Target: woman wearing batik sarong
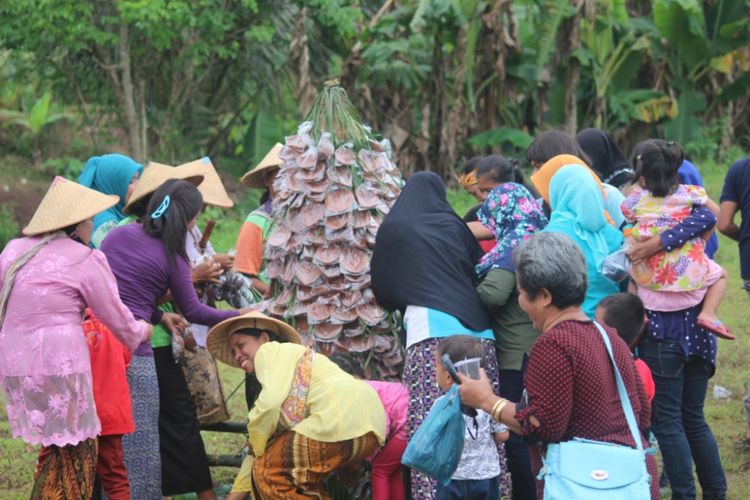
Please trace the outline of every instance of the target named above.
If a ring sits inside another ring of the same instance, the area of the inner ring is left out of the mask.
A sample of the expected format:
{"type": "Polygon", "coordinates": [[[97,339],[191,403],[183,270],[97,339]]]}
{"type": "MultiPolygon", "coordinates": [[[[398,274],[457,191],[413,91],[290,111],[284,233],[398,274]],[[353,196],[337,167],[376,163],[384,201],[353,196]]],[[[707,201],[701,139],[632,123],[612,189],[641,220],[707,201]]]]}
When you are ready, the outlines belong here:
{"type": "MultiPolygon", "coordinates": [[[[495,337],[492,330],[490,317],[475,288],[478,283],[475,268],[483,253],[476,239],[463,221],[456,215],[447,201],[444,183],[436,173],[419,171],[410,178],[378,230],[371,266],[373,291],[378,303],[389,311],[400,310],[403,314],[403,325],[406,332],[406,358],[402,380],[409,390],[408,433],[412,437],[441,393],[436,380],[435,356],[440,339],[454,335],[468,335],[480,339],[484,347],[484,367],[499,392],[498,366],[495,351],[495,337]]],[[[436,481],[412,469],[411,480],[411,496],[416,500],[434,499],[436,494],[436,481]]],[[[506,470],[504,449],[499,446],[501,470],[506,470]]],[[[506,478],[501,476],[501,487],[507,488],[506,478]]]]}
{"type": "Polygon", "coordinates": [[[58,176],[52,184],[23,233],[27,237],[11,240],[0,255],[0,384],[4,389],[9,426],[14,437],[20,437],[28,444],[41,446],[31,498],[88,499],[93,493],[97,460],[97,435],[102,431],[93,396],[90,359],[81,319],[85,309],[89,307],[130,351],[150,336],[151,326],[143,321],[137,321],[119,298],[115,279],[102,252],[88,248],[95,215],[112,207],[118,202],[118,197],[105,195],[58,176]]]}
{"type": "Polygon", "coordinates": [[[257,312],[252,312],[218,323],[209,333],[208,348],[215,357],[226,364],[256,375],[262,389],[248,417],[249,453],[242,466],[228,499],[233,500],[249,497],[255,499],[285,499],[330,498],[324,487],[323,481],[337,471],[352,471],[384,443],[386,421],[385,412],[377,394],[370,386],[346,373],[323,355],[299,344],[299,335],[290,325],[257,312]]]}

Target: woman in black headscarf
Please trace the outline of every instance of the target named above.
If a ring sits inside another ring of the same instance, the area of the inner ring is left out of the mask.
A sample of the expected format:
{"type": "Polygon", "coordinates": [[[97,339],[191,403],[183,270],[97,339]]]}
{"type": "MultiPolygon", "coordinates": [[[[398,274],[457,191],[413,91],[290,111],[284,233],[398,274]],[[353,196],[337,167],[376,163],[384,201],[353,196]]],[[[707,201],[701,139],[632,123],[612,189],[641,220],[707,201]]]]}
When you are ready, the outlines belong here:
{"type": "Polygon", "coordinates": [[[621,189],[633,180],[634,172],[620,149],[608,133],[596,128],[588,128],[583,130],[576,136],[576,140],[591,161],[590,166],[600,177],[602,182],[621,189]]]}
{"type": "MultiPolygon", "coordinates": [[[[476,277],[474,266],[483,254],[473,235],[447,202],[445,186],[439,176],[430,172],[418,172],[411,177],[378,230],[371,266],[373,291],[379,304],[389,311],[401,310],[406,334],[406,361],[403,380],[410,392],[408,428],[410,438],[426,416],[434,402],[441,394],[436,381],[435,355],[440,338],[456,335],[468,335],[481,339],[485,347],[484,366],[495,386],[499,385],[494,343],[489,316],[476,291],[476,277]]],[[[412,497],[416,500],[435,498],[435,483],[425,476],[412,471],[412,497]]],[[[502,471],[506,459],[501,452],[502,471]]]]}

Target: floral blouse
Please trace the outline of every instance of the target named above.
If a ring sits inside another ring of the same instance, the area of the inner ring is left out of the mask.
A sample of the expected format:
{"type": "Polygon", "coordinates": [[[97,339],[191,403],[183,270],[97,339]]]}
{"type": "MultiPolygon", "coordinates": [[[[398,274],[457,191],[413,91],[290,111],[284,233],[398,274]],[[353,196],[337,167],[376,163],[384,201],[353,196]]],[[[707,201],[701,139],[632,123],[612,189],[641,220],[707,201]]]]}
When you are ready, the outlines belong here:
{"type": "MultiPolygon", "coordinates": [[[[120,300],[115,279],[103,254],[68,238],[59,238],[51,241],[18,272],[8,300],[5,318],[0,331],[0,382],[6,395],[8,419],[13,436],[20,437],[29,444],[65,446],[74,445],[100,434],[100,425],[93,397],[89,350],[82,326],[83,311],[88,306],[131,352],[147,336],[150,326],[144,322],[138,322],[120,300]]],[[[10,265],[21,255],[39,241],[39,236],[12,240],[0,255],[0,290],[4,285],[4,277],[10,265]]]]}
{"type": "MultiPolygon", "coordinates": [[[[671,229],[690,216],[694,208],[707,205],[708,197],[704,189],[699,186],[680,184],[673,193],[665,197],[655,197],[646,189],[635,187],[622,204],[622,212],[627,222],[634,224],[629,238],[638,241],[654,236],[658,236],[663,232],[671,229]]],[[[656,291],[690,291],[704,288],[709,272],[709,260],[705,252],[705,242],[701,237],[697,237],[687,241],[682,247],[656,253],[643,264],[631,267],[631,276],[640,285],[656,291]]]]}

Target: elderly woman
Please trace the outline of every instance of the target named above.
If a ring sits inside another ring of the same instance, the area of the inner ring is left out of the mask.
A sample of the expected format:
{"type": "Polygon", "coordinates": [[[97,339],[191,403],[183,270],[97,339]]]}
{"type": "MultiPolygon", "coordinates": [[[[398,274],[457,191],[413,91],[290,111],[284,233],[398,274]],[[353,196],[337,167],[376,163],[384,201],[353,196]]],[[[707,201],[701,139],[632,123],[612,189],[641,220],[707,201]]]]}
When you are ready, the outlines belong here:
{"type": "MultiPolygon", "coordinates": [[[[566,236],[553,233],[540,233],[521,245],[514,258],[519,291],[519,302],[541,334],[532,347],[525,375],[527,397],[519,403],[513,403],[494,395],[485,376],[476,381],[464,378],[460,388],[462,402],[488,412],[531,442],[532,463],[535,474],[541,470],[545,445],[580,438],[619,444],[631,447],[636,446],[621,403],[611,362],[600,331],[580,308],[584,300],[587,281],[585,260],[578,246],[566,236]]],[[[616,366],[620,373],[641,433],[641,445],[648,448],[648,441],[643,430],[650,428],[650,404],[633,362],[629,348],[613,330],[605,330],[613,351],[616,366]]],[[[653,499],[659,499],[656,462],[649,454],[646,459],[651,479],[651,494],[653,499]]],[[[537,482],[537,498],[543,498],[544,481],[537,482]]]]}
{"type": "Polygon", "coordinates": [[[322,483],[335,471],[354,468],[384,443],[386,424],[385,412],[377,394],[372,387],[346,373],[326,357],[299,344],[299,335],[291,326],[255,311],[217,324],[209,333],[208,348],[217,359],[231,366],[256,375],[262,389],[248,417],[249,454],[242,466],[229,498],[238,499],[247,497],[270,500],[280,498],[288,499],[329,498],[322,483]]]}
{"type": "Polygon", "coordinates": [[[126,156],[119,154],[104,154],[106,155],[92,157],[87,160],[85,167],[78,179],[78,183],[107,195],[117,195],[119,199],[118,203],[114,206],[94,217],[94,225],[90,244],[95,248],[99,248],[104,238],[112,228],[116,227],[120,221],[127,218],[123,210],[131,195],[143,171],[143,166],[126,156]]]}
{"type": "MultiPolygon", "coordinates": [[[[538,335],[528,315],[520,308],[512,252],[524,241],[545,227],[549,222],[531,193],[523,185],[509,182],[500,185],[490,192],[478,213],[479,220],[485,228],[491,231],[497,244],[494,249],[484,255],[476,267],[477,274],[482,281],[477,288],[480,298],[491,314],[501,384],[500,395],[514,401],[520,400],[523,389],[523,378],[529,352],[538,335]]],[[[515,432],[505,444],[508,468],[511,474],[513,499],[529,498],[534,496],[534,477],[531,471],[528,448],[515,432]]]]}
{"type": "Polygon", "coordinates": [[[91,369],[87,344],[81,323],[84,309],[90,308],[100,317],[122,343],[131,351],[141,342],[148,339],[151,328],[148,323],[136,320],[119,299],[115,279],[102,253],[87,246],[91,236],[94,216],[118,203],[118,197],[104,195],[58,176],[52,184],[29,224],[23,232],[27,237],[11,241],[0,255],[0,380],[6,395],[8,418],[12,433],[32,445],[42,445],[31,498],[90,498],[93,492],[97,454],[96,438],[100,431],[92,390],[91,369]]]}

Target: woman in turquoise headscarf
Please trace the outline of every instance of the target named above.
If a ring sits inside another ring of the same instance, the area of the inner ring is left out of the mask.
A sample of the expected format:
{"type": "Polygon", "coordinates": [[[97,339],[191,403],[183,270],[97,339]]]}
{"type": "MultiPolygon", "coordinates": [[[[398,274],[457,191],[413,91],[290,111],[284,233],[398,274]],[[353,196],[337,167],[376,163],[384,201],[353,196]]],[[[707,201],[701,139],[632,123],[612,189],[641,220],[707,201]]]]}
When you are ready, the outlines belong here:
{"type": "Polygon", "coordinates": [[[89,158],[78,180],[80,184],[105,194],[113,194],[120,197],[119,202],[111,208],[97,215],[93,222],[93,230],[90,245],[97,249],[107,233],[126,217],[123,209],[134,187],[143,171],[143,166],[127,156],[119,154],[107,154],[89,158]]]}
{"type": "Polygon", "coordinates": [[[602,261],[608,255],[621,247],[624,235],[610,222],[606,212],[602,191],[587,168],[579,165],[570,165],[562,168],[552,177],[550,184],[550,204],[552,212],[549,223],[543,231],[561,233],[571,238],[582,250],[586,259],[588,287],[582,307],[584,311],[590,318],[594,319],[596,307],[600,300],[609,295],[619,292],[619,286],[602,275],[599,269],[602,261]]]}

